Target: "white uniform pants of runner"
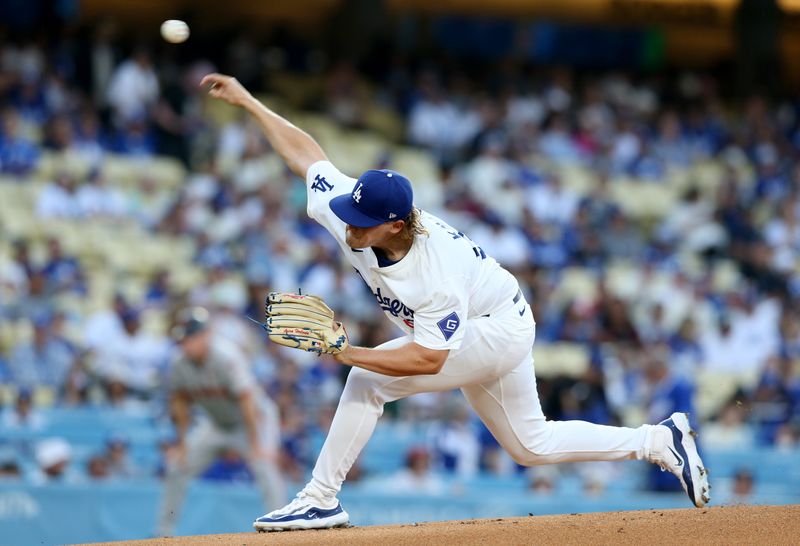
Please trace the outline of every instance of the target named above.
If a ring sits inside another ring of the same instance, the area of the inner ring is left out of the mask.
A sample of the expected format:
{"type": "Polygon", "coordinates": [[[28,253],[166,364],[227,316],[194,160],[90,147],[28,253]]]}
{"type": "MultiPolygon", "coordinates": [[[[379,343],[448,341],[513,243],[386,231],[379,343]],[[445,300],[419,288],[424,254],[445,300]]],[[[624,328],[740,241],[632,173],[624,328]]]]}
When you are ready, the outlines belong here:
{"type": "MultiPolygon", "coordinates": [[[[530,307],[522,301],[513,306],[499,313],[467,320],[464,341],[458,350],[452,351],[438,374],[403,377],[392,377],[353,367],[350,373],[327,437],[305,491],[318,498],[330,499],[338,493],[347,473],[372,434],[385,404],[417,393],[443,391],[460,388],[467,400],[498,441],[517,463],[528,466],[565,462],[647,459],[653,446],[653,426],[645,425],[635,428],[603,426],[582,421],[547,421],[543,414],[536,388],[532,352],[535,328],[530,307]]],[[[413,341],[413,335],[389,341],[377,348],[395,348],[413,341]]]]}
{"type": "Polygon", "coordinates": [[[262,418],[259,422],[260,441],[265,450],[275,454],[276,461],[255,460],[250,449],[246,432],[243,428],[227,431],[216,426],[208,419],[201,421],[188,434],[186,440],[186,460],[184,465],[168,465],[165,479],[165,489],[157,525],[157,533],[161,536],[173,535],[189,482],[206,470],[223,449],[234,449],[244,457],[255,479],[264,503],[268,510],[278,508],[286,502],[285,484],[279,468],[277,458],[280,446],[278,408],[274,404],[270,403],[261,408],[262,418]]]}

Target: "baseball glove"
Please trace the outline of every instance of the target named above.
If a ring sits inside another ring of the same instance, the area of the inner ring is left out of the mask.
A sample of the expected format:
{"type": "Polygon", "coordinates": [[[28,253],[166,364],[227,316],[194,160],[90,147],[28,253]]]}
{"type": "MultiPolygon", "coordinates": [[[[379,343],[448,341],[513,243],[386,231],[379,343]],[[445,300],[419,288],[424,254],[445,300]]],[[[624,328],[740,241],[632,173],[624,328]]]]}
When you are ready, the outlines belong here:
{"type": "Polygon", "coordinates": [[[320,354],[337,354],[346,348],[349,342],[347,334],[341,322],[334,321],[334,312],[317,296],[273,292],[267,296],[265,304],[266,320],[263,326],[271,341],[286,346],[320,354]]]}

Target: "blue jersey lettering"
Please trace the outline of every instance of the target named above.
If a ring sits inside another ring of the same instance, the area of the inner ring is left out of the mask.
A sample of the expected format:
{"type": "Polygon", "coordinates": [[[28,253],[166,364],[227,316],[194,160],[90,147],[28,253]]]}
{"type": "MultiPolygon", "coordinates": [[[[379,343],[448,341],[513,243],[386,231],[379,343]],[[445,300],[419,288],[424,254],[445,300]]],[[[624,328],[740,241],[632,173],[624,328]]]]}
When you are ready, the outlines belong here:
{"type": "Polygon", "coordinates": [[[333,185],[328,182],[323,176],[317,174],[315,177],[315,182],[310,186],[315,192],[318,191],[325,192],[333,188],[333,185]]]}

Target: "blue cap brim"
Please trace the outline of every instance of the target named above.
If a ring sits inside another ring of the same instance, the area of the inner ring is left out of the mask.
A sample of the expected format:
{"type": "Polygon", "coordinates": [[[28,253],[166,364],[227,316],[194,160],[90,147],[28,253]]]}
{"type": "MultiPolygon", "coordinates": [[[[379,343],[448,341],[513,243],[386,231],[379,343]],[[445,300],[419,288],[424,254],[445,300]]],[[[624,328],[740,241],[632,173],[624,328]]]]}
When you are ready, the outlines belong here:
{"type": "Polygon", "coordinates": [[[347,224],[356,227],[366,228],[376,226],[385,222],[384,220],[373,218],[364,214],[356,209],[353,205],[352,200],[352,196],[348,193],[333,198],[329,203],[331,209],[337,217],[347,224]]]}

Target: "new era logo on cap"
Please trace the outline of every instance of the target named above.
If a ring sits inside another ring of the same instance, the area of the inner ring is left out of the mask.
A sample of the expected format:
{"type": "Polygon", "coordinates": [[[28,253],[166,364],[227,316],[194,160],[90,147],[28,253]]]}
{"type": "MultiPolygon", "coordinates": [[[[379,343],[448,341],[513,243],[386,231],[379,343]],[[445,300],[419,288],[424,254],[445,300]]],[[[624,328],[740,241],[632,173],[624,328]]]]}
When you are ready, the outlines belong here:
{"type": "Polygon", "coordinates": [[[387,222],[404,218],[410,213],[413,206],[413,193],[410,182],[401,174],[387,170],[368,170],[360,176],[351,194],[340,195],[332,199],[329,205],[336,216],[349,225],[356,227],[372,227],[387,222]]]}

